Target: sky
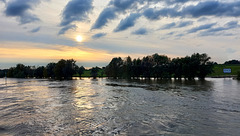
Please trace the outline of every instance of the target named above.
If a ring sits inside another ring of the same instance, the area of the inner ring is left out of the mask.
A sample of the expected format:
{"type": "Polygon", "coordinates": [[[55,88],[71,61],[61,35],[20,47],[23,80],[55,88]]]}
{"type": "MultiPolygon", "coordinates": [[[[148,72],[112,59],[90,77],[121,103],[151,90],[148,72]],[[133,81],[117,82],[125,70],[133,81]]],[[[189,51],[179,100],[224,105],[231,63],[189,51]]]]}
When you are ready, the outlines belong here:
{"type": "Polygon", "coordinates": [[[75,59],[78,65],[83,65],[84,67],[105,66],[110,62],[113,57],[126,57],[139,58],[156,53],[162,55],[166,55],[172,58],[177,57],[182,57],[196,53],[206,53],[212,58],[211,60],[220,63],[233,59],[240,59],[240,0],[0,0],[0,69],[7,68],[14,66],[18,63],[22,63],[26,65],[44,66],[48,63],[52,62],[56,62],[61,59],[75,59]]]}

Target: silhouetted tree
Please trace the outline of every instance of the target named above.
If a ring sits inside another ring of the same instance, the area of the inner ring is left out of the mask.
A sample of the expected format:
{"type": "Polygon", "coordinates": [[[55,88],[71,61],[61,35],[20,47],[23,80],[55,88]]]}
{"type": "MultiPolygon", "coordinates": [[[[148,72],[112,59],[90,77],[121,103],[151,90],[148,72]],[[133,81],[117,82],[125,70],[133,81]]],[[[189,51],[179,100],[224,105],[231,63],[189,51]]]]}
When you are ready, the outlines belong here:
{"type": "Polygon", "coordinates": [[[76,64],[75,65],[76,61],[72,59],[68,60],[61,59],[59,62],[58,60],[58,62],[54,68],[54,73],[56,78],[59,79],[72,79],[73,74],[77,73],[76,72],[75,70],[76,64]]]}
{"type": "Polygon", "coordinates": [[[36,78],[43,78],[45,76],[43,74],[44,70],[44,66],[40,66],[42,67],[39,67],[35,70],[34,75],[36,78]]]}
{"type": "Polygon", "coordinates": [[[132,67],[132,60],[130,56],[129,56],[126,58],[125,59],[123,62],[122,71],[122,77],[124,78],[128,78],[129,79],[133,76],[132,67]]]}
{"type": "Polygon", "coordinates": [[[80,76],[84,73],[85,69],[82,65],[81,67],[77,67],[77,73],[78,73],[80,78],[82,77],[80,76]]]}
{"type": "Polygon", "coordinates": [[[228,60],[230,61],[226,61],[224,64],[228,65],[229,64],[240,64],[240,61],[238,60],[228,60]]]}
{"type": "Polygon", "coordinates": [[[46,67],[47,77],[53,78],[54,79],[55,78],[55,74],[54,69],[56,65],[56,63],[49,63],[49,65],[48,63],[46,67]]]}
{"type": "Polygon", "coordinates": [[[105,73],[106,73],[108,77],[112,77],[115,78],[120,77],[121,73],[120,71],[122,66],[123,66],[123,59],[122,61],[121,57],[117,57],[119,58],[113,58],[107,67],[106,66],[105,73]]]}
{"type": "Polygon", "coordinates": [[[91,73],[90,71],[91,77],[93,77],[95,80],[98,75],[98,71],[101,69],[97,67],[92,67],[94,68],[90,69],[91,73]]]}

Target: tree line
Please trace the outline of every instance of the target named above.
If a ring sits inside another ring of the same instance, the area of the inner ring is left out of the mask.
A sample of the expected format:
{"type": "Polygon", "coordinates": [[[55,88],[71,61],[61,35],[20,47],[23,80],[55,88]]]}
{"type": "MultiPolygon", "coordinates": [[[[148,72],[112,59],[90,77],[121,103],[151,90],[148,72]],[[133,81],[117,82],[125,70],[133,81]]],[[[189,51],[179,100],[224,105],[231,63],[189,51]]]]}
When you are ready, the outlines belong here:
{"type": "MultiPolygon", "coordinates": [[[[73,59],[66,60],[62,59],[55,63],[49,63],[45,66],[36,67],[34,66],[26,66],[22,64],[17,64],[16,67],[12,67],[4,70],[0,70],[0,77],[5,77],[5,74],[7,77],[20,78],[40,78],[63,79],[72,79],[73,76],[77,76],[81,77],[84,72],[89,71],[88,75],[94,78],[98,76],[102,77],[105,76],[111,78],[123,78],[128,79],[135,78],[133,79],[144,78],[153,78],[157,79],[170,78],[182,79],[180,78],[193,79],[197,77],[200,79],[204,79],[205,77],[213,72],[213,67],[216,62],[211,62],[210,59],[211,59],[207,54],[203,54],[195,53],[190,56],[173,58],[172,59],[165,55],[160,55],[156,53],[155,54],[143,57],[142,59],[138,58],[133,59],[129,56],[123,59],[120,57],[114,57],[111,61],[107,66],[102,68],[94,67],[89,70],[85,70],[83,66],[79,67],[73,59]]],[[[238,64],[239,61],[235,60],[225,61],[225,64],[238,64]]]]}
{"type": "MultiPolygon", "coordinates": [[[[57,62],[58,63],[51,62],[53,63],[48,63],[45,67],[43,66],[38,67],[32,66],[26,66],[22,64],[17,64],[16,67],[12,67],[7,70],[3,70],[2,74],[0,70],[0,75],[1,73],[3,78],[4,76],[3,72],[6,73],[7,73],[7,77],[18,78],[42,78],[61,79],[72,79],[73,74],[74,75],[78,75],[80,78],[83,73],[84,73],[85,69],[82,65],[80,68],[77,64],[76,66],[76,61],[72,59],[67,60],[62,59],[57,62]]],[[[92,77],[96,78],[97,74],[96,74],[99,70],[101,68],[95,67],[91,69],[90,69],[92,77]]]]}
{"type": "Polygon", "coordinates": [[[141,58],[143,59],[137,58],[139,59],[133,59],[129,56],[124,59],[120,57],[113,58],[110,63],[106,66],[105,71],[105,72],[108,77],[117,78],[141,78],[139,77],[148,78],[154,78],[158,79],[169,78],[176,78],[180,79],[182,78],[191,79],[195,79],[193,78],[197,77],[200,79],[204,79],[207,75],[212,73],[213,71],[213,67],[214,63],[209,60],[211,59],[207,54],[203,54],[195,53],[190,56],[188,56],[180,58],[179,57],[171,59],[165,55],[160,55],[156,53],[152,55],[141,58]]]}

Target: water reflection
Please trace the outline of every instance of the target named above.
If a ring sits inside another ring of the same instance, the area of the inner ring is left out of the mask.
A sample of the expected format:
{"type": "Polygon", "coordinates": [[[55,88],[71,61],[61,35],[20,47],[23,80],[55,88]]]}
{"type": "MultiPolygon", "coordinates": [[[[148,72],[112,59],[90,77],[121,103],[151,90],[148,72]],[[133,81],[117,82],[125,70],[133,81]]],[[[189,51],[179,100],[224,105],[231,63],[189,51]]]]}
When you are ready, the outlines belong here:
{"type": "Polygon", "coordinates": [[[10,79],[9,84],[0,89],[0,135],[237,135],[240,131],[238,127],[240,123],[240,95],[239,91],[240,83],[234,80],[228,79],[208,79],[204,81],[195,80],[191,81],[183,80],[122,80],[100,79],[86,79],[67,81],[41,80],[31,79],[10,79]]]}

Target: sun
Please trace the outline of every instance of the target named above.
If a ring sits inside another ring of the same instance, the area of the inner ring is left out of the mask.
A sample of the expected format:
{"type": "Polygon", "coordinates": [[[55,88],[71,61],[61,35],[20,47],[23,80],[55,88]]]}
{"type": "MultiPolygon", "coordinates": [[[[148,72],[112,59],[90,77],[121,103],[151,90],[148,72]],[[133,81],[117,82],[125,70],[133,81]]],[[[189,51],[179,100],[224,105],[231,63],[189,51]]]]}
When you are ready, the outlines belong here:
{"type": "Polygon", "coordinates": [[[79,36],[76,36],[76,40],[79,42],[82,42],[83,40],[82,36],[81,35],[77,35],[79,36]]]}

